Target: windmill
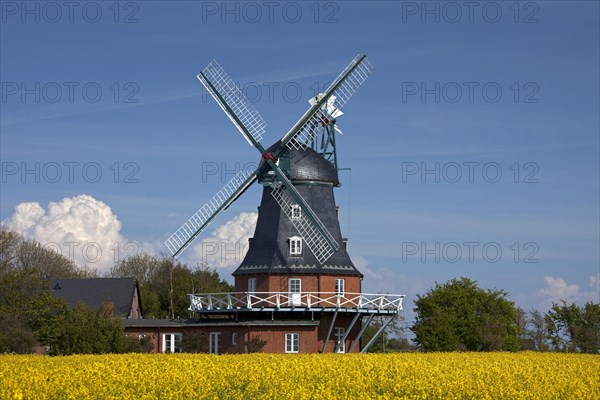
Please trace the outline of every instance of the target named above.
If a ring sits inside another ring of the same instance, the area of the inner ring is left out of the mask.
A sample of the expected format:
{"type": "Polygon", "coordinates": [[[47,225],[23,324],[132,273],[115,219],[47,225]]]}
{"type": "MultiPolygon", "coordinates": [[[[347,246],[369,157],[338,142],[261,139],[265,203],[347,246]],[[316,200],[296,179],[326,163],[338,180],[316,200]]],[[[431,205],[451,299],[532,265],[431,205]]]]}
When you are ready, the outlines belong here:
{"type": "Polygon", "coordinates": [[[343,114],[341,109],[364,82],[372,71],[372,67],[364,54],[358,54],[342,71],[325,91],[309,100],[310,107],[281,139],[267,149],[261,143],[267,124],[215,59],[196,76],[251,146],[257,149],[262,157],[255,171],[241,170],[219,191],[166,240],[165,244],[174,257],[178,257],[207,227],[216,217],[240,197],[254,182],[259,181],[285,213],[290,222],[318,263],[323,264],[340,249],[340,238],[333,235],[295,185],[290,179],[290,171],[283,166],[285,160],[289,161],[290,154],[304,153],[312,149],[329,163],[333,168],[318,162],[319,166],[329,170],[329,182],[339,185],[337,174],[337,155],[335,149],[335,133],[340,132],[336,125],[336,119],[343,114]]]}
{"type": "Polygon", "coordinates": [[[356,269],[346,249],[346,241],[341,234],[333,191],[339,184],[336,144],[336,134],[341,133],[335,121],[344,113],[340,111],[373,70],[365,55],[359,53],[342,71],[326,90],[308,100],[310,107],[282,138],[266,149],[261,143],[267,124],[215,60],[198,74],[198,78],[250,145],[257,149],[261,156],[259,166],[253,171],[242,170],[235,176],[172,235],[164,242],[175,258],[180,255],[205,229],[216,217],[233,203],[255,182],[259,182],[263,189],[255,231],[244,259],[233,273],[235,279],[233,292],[190,294],[190,312],[196,317],[185,325],[209,336],[209,353],[244,352],[244,348],[238,345],[238,339],[243,337],[246,344],[253,338],[264,338],[267,352],[334,352],[341,353],[358,351],[361,338],[376,315],[388,319],[361,351],[367,350],[402,308],[403,295],[365,294],[361,291],[362,274],[356,269]]]}

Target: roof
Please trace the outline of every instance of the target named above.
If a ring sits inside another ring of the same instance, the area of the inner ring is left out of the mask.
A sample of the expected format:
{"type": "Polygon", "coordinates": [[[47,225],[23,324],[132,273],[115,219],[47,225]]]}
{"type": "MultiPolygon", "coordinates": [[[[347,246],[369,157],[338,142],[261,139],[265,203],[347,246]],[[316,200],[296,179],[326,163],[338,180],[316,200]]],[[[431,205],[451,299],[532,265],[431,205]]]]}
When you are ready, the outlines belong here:
{"type": "Polygon", "coordinates": [[[138,300],[139,298],[139,289],[135,278],[93,278],[91,279],[52,279],[50,288],[54,297],[63,299],[67,302],[68,306],[72,308],[79,302],[86,304],[91,309],[98,309],[103,302],[112,302],[115,315],[121,315],[127,318],[130,314],[135,292],[138,291],[138,300]]]}
{"type": "Polygon", "coordinates": [[[289,238],[298,235],[298,231],[271,194],[272,187],[264,186],[255,232],[246,254],[240,265],[234,272],[234,276],[245,274],[321,274],[347,276],[362,276],[351,260],[345,248],[339,224],[332,186],[306,185],[299,185],[295,188],[307,202],[339,245],[338,250],[322,264],[305,245],[300,256],[290,256],[289,251],[289,238]]]}
{"type": "MultiPolygon", "coordinates": [[[[302,144],[297,144],[298,148],[283,147],[283,151],[279,155],[279,166],[293,183],[312,182],[316,182],[339,185],[338,174],[335,166],[321,155],[312,149],[302,144]]],[[[281,142],[277,142],[268,148],[266,152],[275,152],[282,148],[281,142]]],[[[272,179],[272,175],[267,175],[268,179],[272,179]]],[[[262,176],[261,180],[266,177],[262,176]]]]}
{"type": "Polygon", "coordinates": [[[328,161],[322,156],[310,148],[299,150],[293,148],[288,150],[290,160],[289,169],[290,178],[293,182],[298,181],[315,181],[330,182],[335,184],[339,183],[336,169],[333,164],[328,161]]]}

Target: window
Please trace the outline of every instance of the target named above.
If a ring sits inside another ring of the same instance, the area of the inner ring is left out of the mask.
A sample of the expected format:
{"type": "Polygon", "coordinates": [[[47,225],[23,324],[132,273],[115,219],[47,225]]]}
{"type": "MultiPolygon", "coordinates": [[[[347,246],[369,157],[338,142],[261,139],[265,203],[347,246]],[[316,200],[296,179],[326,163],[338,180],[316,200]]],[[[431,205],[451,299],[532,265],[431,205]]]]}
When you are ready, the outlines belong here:
{"type": "Polygon", "coordinates": [[[248,281],[248,290],[247,288],[248,293],[253,294],[256,292],[256,278],[249,278],[248,281]]]}
{"type": "Polygon", "coordinates": [[[298,236],[294,236],[289,239],[290,252],[290,256],[300,256],[302,253],[302,239],[298,236]]]}
{"type": "Polygon", "coordinates": [[[335,352],[338,353],[345,353],[345,343],[343,339],[344,339],[345,333],[345,328],[343,327],[336,327],[335,330],[335,352]]]}
{"type": "Polygon", "coordinates": [[[163,346],[162,353],[180,353],[182,350],[181,345],[182,337],[182,333],[167,333],[163,335],[163,346]]]}
{"type": "Polygon", "coordinates": [[[298,353],[299,351],[299,333],[286,333],[285,338],[285,352],[288,353],[298,353]]]}
{"type": "Polygon", "coordinates": [[[343,279],[336,279],[335,286],[335,291],[336,295],[342,295],[342,297],[345,293],[345,280],[343,279]]]}
{"type": "Polygon", "coordinates": [[[299,205],[295,204],[293,205],[291,205],[291,219],[300,219],[302,214],[301,213],[301,208],[299,205]]]}
{"type": "Polygon", "coordinates": [[[302,305],[301,282],[301,278],[290,278],[288,282],[289,286],[289,306],[298,306],[302,305]]]}
{"type": "Polygon", "coordinates": [[[209,335],[209,353],[212,354],[219,354],[219,338],[221,333],[219,332],[210,332],[209,335]]]}
{"type": "Polygon", "coordinates": [[[237,344],[237,333],[232,333],[231,338],[231,342],[232,346],[236,346],[237,344]]]}

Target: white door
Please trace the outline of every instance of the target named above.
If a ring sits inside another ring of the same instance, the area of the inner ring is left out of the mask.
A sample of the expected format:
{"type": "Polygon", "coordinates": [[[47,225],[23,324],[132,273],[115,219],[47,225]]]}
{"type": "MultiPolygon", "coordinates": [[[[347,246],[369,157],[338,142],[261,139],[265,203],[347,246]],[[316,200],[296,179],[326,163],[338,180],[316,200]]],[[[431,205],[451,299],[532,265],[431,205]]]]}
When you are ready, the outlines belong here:
{"type": "Polygon", "coordinates": [[[209,353],[212,354],[219,354],[219,342],[220,332],[210,332],[209,335],[209,353]]]}
{"type": "Polygon", "coordinates": [[[298,306],[302,305],[301,298],[301,279],[297,278],[290,278],[289,281],[289,306],[298,306]]]}

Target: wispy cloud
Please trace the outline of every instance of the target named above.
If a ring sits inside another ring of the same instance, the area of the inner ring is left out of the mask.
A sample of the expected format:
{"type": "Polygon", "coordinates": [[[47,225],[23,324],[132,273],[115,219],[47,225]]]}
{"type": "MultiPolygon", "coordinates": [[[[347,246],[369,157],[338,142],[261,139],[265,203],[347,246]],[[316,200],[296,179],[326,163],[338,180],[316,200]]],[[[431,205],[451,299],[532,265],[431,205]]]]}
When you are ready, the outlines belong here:
{"type": "Polygon", "coordinates": [[[165,90],[139,96],[138,102],[134,103],[104,101],[97,103],[91,103],[81,102],[77,104],[63,103],[48,104],[39,106],[30,106],[17,110],[8,111],[4,110],[0,124],[3,126],[7,126],[39,121],[65,117],[69,117],[95,113],[105,112],[136,107],[141,107],[171,102],[201,95],[201,91],[196,86],[192,87],[165,90]]]}

